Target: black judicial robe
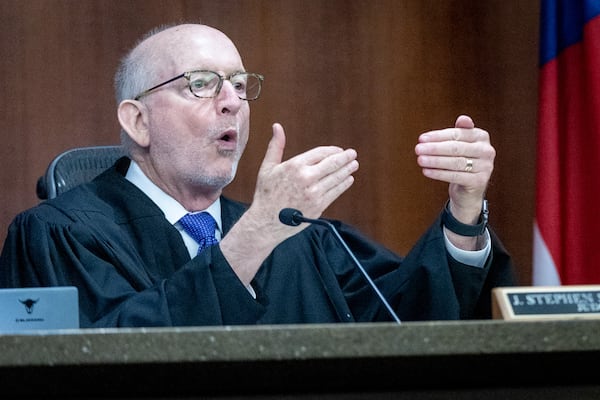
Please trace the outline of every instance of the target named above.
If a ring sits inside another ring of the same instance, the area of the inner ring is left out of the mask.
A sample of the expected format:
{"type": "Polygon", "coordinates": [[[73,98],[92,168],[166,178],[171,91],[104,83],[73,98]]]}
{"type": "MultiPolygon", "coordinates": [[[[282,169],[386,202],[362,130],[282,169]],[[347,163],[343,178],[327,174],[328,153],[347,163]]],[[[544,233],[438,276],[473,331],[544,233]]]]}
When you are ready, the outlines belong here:
{"type": "MultiPolygon", "coordinates": [[[[223,256],[218,245],[212,246],[191,260],[179,232],[165,219],[161,210],[142,192],[123,177],[130,161],[124,157],[96,179],[18,215],[10,226],[0,259],[0,287],[54,286],[73,285],[79,289],[80,327],[157,326],[177,326],[385,321],[391,318],[354,264],[332,234],[325,227],[313,225],[277,246],[264,262],[251,284],[258,295],[255,300],[237,277],[223,256]]],[[[483,269],[462,264],[448,256],[439,217],[405,258],[399,256],[368,238],[352,227],[337,221],[332,221],[402,320],[446,320],[491,317],[491,290],[494,286],[513,285],[511,260],[494,233],[492,255],[483,269]]],[[[247,206],[222,197],[222,222],[225,236],[247,206]]]]}

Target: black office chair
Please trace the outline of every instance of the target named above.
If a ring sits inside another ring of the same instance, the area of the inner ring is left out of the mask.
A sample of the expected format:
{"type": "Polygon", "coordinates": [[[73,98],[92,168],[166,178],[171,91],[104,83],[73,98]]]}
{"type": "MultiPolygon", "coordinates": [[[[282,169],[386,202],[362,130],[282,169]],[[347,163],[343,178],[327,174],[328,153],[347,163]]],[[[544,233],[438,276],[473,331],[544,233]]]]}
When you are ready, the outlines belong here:
{"type": "Polygon", "coordinates": [[[54,158],[48,167],[44,175],[39,178],[37,182],[36,191],[38,198],[42,200],[53,198],[66,191],[80,184],[90,181],[106,169],[113,165],[116,160],[125,154],[121,146],[116,145],[114,146],[97,146],[76,148],[65,151],[54,158]]]}

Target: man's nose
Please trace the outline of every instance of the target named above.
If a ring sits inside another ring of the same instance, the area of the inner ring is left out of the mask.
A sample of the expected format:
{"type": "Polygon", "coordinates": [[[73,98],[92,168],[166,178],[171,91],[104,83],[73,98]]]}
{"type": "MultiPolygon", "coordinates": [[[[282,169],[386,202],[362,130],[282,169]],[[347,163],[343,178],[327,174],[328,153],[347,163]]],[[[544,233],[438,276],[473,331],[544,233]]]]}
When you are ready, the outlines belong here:
{"type": "Polygon", "coordinates": [[[224,80],[220,91],[217,97],[217,102],[221,113],[236,113],[240,109],[241,105],[244,100],[240,99],[235,90],[232,84],[229,80],[224,80]]]}

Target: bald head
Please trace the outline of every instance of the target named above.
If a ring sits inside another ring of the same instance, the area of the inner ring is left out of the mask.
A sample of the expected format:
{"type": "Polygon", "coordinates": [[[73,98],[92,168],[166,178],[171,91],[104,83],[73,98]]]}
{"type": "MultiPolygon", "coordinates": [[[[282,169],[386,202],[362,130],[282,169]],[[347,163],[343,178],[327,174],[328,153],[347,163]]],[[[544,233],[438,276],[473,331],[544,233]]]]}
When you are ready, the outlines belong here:
{"type": "Polygon", "coordinates": [[[222,32],[209,26],[197,24],[184,24],[158,28],[148,33],[123,59],[115,77],[115,85],[117,104],[126,99],[131,99],[144,90],[176,75],[189,70],[198,69],[207,69],[218,70],[222,64],[228,65],[235,64],[240,71],[244,69],[238,50],[230,39],[222,32]]]}

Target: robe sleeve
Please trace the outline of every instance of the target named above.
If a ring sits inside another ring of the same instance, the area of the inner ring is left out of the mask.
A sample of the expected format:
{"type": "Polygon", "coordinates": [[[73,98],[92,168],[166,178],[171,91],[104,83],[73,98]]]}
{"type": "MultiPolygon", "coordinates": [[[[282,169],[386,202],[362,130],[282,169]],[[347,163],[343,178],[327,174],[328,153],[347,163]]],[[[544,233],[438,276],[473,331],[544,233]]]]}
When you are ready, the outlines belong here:
{"type": "MultiPolygon", "coordinates": [[[[491,317],[491,292],[494,287],[514,285],[514,268],[509,254],[491,228],[492,251],[483,269],[463,264],[452,258],[446,249],[443,235],[441,218],[438,218],[420,238],[405,257],[401,257],[365,236],[353,228],[338,222],[337,225],[343,237],[400,318],[407,321],[433,320],[484,319],[491,317]]],[[[339,262],[330,259],[338,281],[343,289],[348,303],[357,321],[382,320],[391,320],[387,312],[360,274],[356,274],[356,268],[345,261],[339,262]]]]}
{"type": "Polygon", "coordinates": [[[213,246],[175,271],[167,278],[153,279],[144,268],[144,264],[135,248],[123,237],[121,241],[103,234],[78,220],[52,214],[52,218],[38,211],[21,213],[11,224],[0,259],[0,287],[77,286],[79,293],[81,328],[102,327],[252,324],[264,313],[264,307],[252,298],[232,270],[217,246],[213,246]]]}

